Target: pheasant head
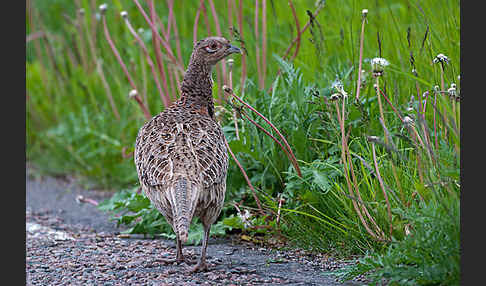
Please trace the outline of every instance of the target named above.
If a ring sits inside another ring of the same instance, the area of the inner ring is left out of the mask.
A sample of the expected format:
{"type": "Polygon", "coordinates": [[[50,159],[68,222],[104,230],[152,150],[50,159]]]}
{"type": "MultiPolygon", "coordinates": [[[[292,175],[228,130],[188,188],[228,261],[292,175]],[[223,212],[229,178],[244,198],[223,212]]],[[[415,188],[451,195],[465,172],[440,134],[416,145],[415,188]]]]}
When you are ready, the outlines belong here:
{"type": "Polygon", "coordinates": [[[181,87],[181,101],[185,106],[199,111],[204,114],[207,113],[210,117],[214,117],[214,106],[212,96],[212,85],[211,72],[213,66],[226,57],[234,53],[241,53],[240,49],[230,44],[228,40],[222,37],[213,37],[206,38],[195,43],[191,57],[181,87]]]}
{"type": "Polygon", "coordinates": [[[206,64],[210,66],[214,66],[218,62],[231,54],[236,53],[241,53],[240,49],[230,44],[229,40],[222,37],[209,37],[204,39],[197,42],[194,46],[193,52],[191,58],[191,62],[194,60],[206,64]]]}

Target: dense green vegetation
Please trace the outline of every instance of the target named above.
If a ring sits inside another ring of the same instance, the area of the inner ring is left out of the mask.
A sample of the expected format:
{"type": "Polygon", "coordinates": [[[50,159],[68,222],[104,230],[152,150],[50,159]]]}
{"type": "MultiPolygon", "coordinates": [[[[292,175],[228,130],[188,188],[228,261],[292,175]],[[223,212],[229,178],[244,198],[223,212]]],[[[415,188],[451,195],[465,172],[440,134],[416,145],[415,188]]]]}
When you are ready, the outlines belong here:
{"type": "MultiPolygon", "coordinates": [[[[283,238],[290,245],[345,256],[355,254],[364,255],[360,264],[341,272],[343,279],[366,273],[378,283],[382,278],[401,285],[453,285],[459,283],[460,129],[460,32],[459,1],[257,1],[266,5],[265,18],[260,11],[256,20],[255,2],[249,1],[239,9],[240,1],[214,0],[214,14],[209,1],[203,1],[205,9],[179,1],[155,1],[155,11],[164,27],[171,26],[168,42],[176,58],[185,66],[192,49],[195,19],[198,14],[197,39],[220,32],[248,52],[243,56],[235,56],[231,77],[235,93],[271,121],[286,138],[298,162],[300,171],[296,169],[278,143],[245,118],[245,114],[279,139],[265,121],[247,108],[237,115],[238,136],[236,131],[233,113],[242,107],[237,101],[225,101],[222,86],[230,68],[218,65],[214,73],[217,114],[231,148],[247,174],[262,206],[261,210],[237,164],[231,160],[228,172],[226,202],[220,219],[212,230],[215,235],[239,231],[256,236],[265,235],[283,238]],[[387,63],[377,66],[375,58],[385,58],[387,63]],[[306,28],[296,42],[298,29],[306,28]]],[[[138,180],[131,154],[138,129],[146,120],[138,102],[128,95],[133,89],[106,38],[102,19],[106,16],[107,29],[137,89],[140,101],[146,103],[152,116],[165,108],[149,63],[119,12],[127,11],[129,21],[144,42],[160,82],[164,82],[158,68],[151,30],[134,1],[125,0],[109,1],[105,15],[100,15],[100,1],[79,0],[75,1],[28,1],[26,67],[27,75],[26,126],[27,158],[46,174],[73,174],[89,187],[117,191],[112,199],[101,204],[102,209],[115,213],[119,222],[131,225],[130,232],[173,235],[163,218],[137,190],[138,180]]],[[[165,49],[161,48],[168,93],[177,96],[175,69],[165,49]]],[[[194,223],[190,242],[200,242],[200,224],[194,223]]],[[[150,18],[149,1],[138,1],[150,18]]]]}

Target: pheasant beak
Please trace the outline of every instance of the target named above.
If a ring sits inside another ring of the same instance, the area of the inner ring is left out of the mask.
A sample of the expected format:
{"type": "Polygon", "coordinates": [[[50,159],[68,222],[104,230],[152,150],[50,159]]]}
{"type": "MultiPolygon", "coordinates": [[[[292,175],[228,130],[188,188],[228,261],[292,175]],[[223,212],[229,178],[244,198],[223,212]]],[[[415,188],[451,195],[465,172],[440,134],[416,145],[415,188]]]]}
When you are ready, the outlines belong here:
{"type": "Polygon", "coordinates": [[[241,53],[241,50],[237,47],[230,44],[228,44],[226,52],[228,54],[237,53],[241,53]]]}

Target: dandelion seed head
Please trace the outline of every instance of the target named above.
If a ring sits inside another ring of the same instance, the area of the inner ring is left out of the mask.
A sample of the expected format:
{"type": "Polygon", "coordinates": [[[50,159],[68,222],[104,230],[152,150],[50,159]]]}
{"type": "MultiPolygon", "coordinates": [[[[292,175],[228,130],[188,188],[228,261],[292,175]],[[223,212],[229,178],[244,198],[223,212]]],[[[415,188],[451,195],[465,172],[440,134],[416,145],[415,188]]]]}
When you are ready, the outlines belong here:
{"type": "Polygon", "coordinates": [[[362,12],[362,16],[365,17],[366,17],[368,13],[368,9],[363,9],[362,12]]]}
{"type": "Polygon", "coordinates": [[[121,11],[120,14],[123,19],[127,19],[128,17],[128,13],[125,11],[121,11]]]}
{"type": "Polygon", "coordinates": [[[389,63],[386,59],[378,57],[371,59],[371,65],[374,77],[375,76],[380,76],[383,74],[384,70],[385,67],[389,65],[389,63]]]}

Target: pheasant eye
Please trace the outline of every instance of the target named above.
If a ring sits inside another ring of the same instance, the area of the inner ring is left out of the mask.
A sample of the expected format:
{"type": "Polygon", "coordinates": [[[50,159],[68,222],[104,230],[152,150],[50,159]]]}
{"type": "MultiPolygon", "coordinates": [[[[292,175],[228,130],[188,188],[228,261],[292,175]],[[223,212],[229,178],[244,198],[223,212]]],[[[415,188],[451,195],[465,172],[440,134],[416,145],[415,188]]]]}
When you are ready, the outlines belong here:
{"type": "Polygon", "coordinates": [[[218,44],[217,43],[213,43],[207,46],[206,47],[206,51],[210,53],[212,53],[216,52],[218,48],[218,44]]]}

